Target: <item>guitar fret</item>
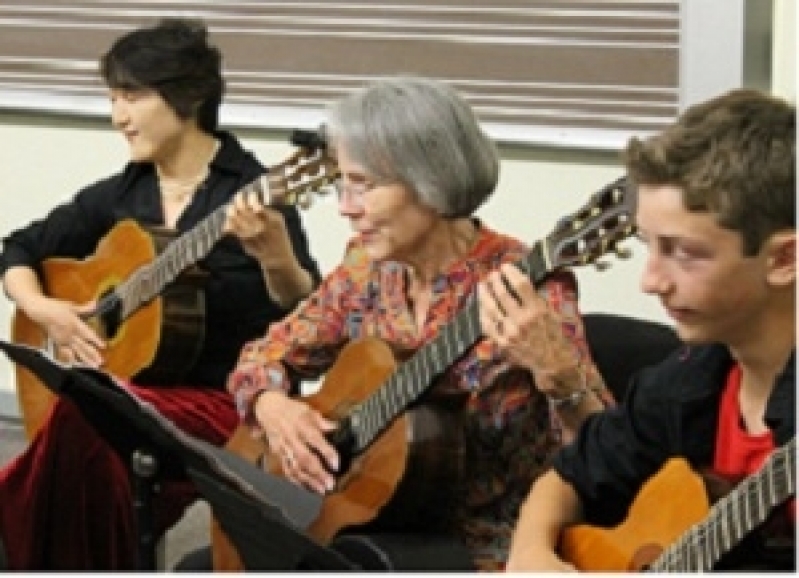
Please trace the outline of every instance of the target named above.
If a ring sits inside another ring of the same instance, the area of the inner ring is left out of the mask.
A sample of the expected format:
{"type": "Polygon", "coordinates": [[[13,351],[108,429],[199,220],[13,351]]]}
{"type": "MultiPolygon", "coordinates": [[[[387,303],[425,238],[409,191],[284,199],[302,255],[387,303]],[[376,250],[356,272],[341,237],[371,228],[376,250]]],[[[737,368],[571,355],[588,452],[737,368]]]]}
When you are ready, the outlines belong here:
{"type": "Polygon", "coordinates": [[[716,548],[714,552],[714,560],[719,560],[730,547],[728,528],[725,523],[726,521],[723,516],[718,522],[716,529],[716,548]]]}
{"type": "MultiPolygon", "coordinates": [[[[433,375],[433,360],[431,357],[432,353],[427,355],[420,355],[420,360],[421,368],[419,379],[422,379],[426,375],[433,375]]],[[[412,392],[408,387],[404,392],[406,396],[411,396],[412,392]]]]}
{"type": "Polygon", "coordinates": [[[684,556],[681,571],[684,572],[692,572],[694,567],[695,552],[693,550],[689,550],[688,555],[684,556]]]}
{"type": "Polygon", "coordinates": [[[714,520],[719,524],[719,532],[722,537],[721,546],[717,554],[719,556],[728,549],[733,542],[738,540],[740,528],[736,528],[735,522],[738,520],[738,504],[736,499],[729,501],[722,501],[712,506],[711,510],[715,512],[714,520]]]}
{"type": "Polygon", "coordinates": [[[745,525],[750,528],[753,527],[754,522],[757,518],[758,509],[757,496],[748,486],[743,489],[745,493],[745,525]]]}
{"type": "Polygon", "coordinates": [[[374,397],[366,400],[363,405],[363,411],[360,412],[359,420],[353,422],[353,428],[358,448],[363,447],[371,433],[372,427],[371,421],[374,410],[372,407],[374,397]]]}
{"type": "MultiPolygon", "coordinates": [[[[765,516],[764,512],[766,511],[766,503],[765,488],[767,484],[759,484],[751,489],[756,500],[756,513],[757,519],[763,518],[765,516]]],[[[761,478],[763,476],[758,476],[761,478]]]]}
{"type": "Polygon", "coordinates": [[[388,421],[389,416],[394,415],[400,411],[401,403],[397,396],[400,392],[397,387],[392,389],[386,389],[386,394],[387,402],[384,408],[384,415],[381,416],[383,420],[388,421]]]}
{"type": "Polygon", "coordinates": [[[467,310],[465,317],[468,325],[467,326],[470,335],[474,335],[478,336],[482,334],[482,330],[480,326],[478,308],[467,310]]]}
{"type": "Polygon", "coordinates": [[[764,496],[763,509],[765,511],[767,507],[767,504],[774,502],[778,494],[777,491],[777,487],[773,476],[773,472],[770,471],[765,473],[765,478],[767,482],[763,484],[763,492],[764,496]]]}
{"type": "Polygon", "coordinates": [[[682,570],[686,572],[691,572],[695,571],[696,565],[696,560],[697,554],[696,550],[693,546],[693,542],[690,538],[694,537],[692,530],[689,534],[689,539],[687,543],[689,547],[688,554],[685,558],[685,562],[684,566],[682,570]]]}
{"type": "MultiPolygon", "coordinates": [[[[704,543],[705,541],[704,549],[705,553],[704,560],[715,560],[717,554],[719,550],[716,546],[716,522],[718,522],[718,516],[714,521],[714,523],[707,526],[703,526],[705,536],[704,543]]],[[[697,546],[698,548],[702,549],[702,539],[697,546]]],[[[709,569],[710,565],[708,564],[707,568],[709,569]]]]}
{"type": "MultiPolygon", "coordinates": [[[[425,370],[426,355],[417,355],[409,360],[407,371],[410,375],[410,379],[405,379],[406,388],[401,392],[404,394],[401,402],[404,407],[412,401],[418,392],[411,384],[423,382],[427,376],[432,376],[433,372],[425,370]]],[[[436,368],[430,367],[431,370],[436,368]]]]}
{"type": "Polygon", "coordinates": [[[720,531],[721,541],[719,556],[730,549],[734,543],[735,529],[735,521],[737,517],[737,503],[733,500],[725,509],[725,515],[721,519],[720,531]]]}
{"type": "Polygon", "coordinates": [[[403,405],[403,401],[406,397],[404,390],[406,382],[406,379],[399,379],[392,388],[386,388],[385,392],[387,401],[386,415],[393,415],[403,405]]]}
{"type": "Polygon", "coordinates": [[[379,423],[387,423],[389,414],[388,411],[390,409],[388,399],[387,401],[388,394],[388,390],[384,388],[381,390],[379,398],[378,398],[380,402],[376,406],[377,411],[373,413],[371,421],[372,430],[372,435],[376,435],[378,433],[377,428],[379,423]]]}
{"type": "Polygon", "coordinates": [[[731,502],[734,507],[734,514],[733,518],[734,526],[734,532],[733,536],[735,542],[739,541],[744,532],[743,523],[743,512],[742,505],[740,500],[732,500],[731,502]]]}
{"type": "Polygon", "coordinates": [[[689,571],[695,572],[700,571],[703,567],[703,560],[704,548],[699,547],[700,541],[700,533],[698,528],[694,528],[691,532],[691,539],[690,541],[692,553],[691,562],[689,565],[689,571]]]}

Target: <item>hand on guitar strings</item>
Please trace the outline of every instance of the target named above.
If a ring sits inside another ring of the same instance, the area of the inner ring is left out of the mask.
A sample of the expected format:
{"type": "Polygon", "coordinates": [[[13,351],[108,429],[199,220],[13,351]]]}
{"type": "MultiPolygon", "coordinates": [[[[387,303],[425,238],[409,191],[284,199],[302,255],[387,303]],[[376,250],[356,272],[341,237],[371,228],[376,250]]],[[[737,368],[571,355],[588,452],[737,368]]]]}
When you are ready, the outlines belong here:
{"type": "Polygon", "coordinates": [[[280,212],[264,205],[256,192],[243,192],[235,197],[227,209],[224,231],[237,237],[246,253],[257,260],[267,269],[275,269],[282,268],[287,260],[291,261],[295,257],[284,219],[280,212]]]}
{"type": "Polygon", "coordinates": [[[283,473],[289,480],[321,494],[332,491],[335,486],[335,475],[340,463],[338,453],[325,437],[325,433],[336,429],[336,423],[325,418],[321,414],[302,401],[291,398],[281,391],[267,391],[258,396],[255,406],[255,415],[268,444],[271,457],[278,462],[283,473]]]}
{"type": "Polygon", "coordinates": [[[101,367],[104,361],[102,352],[106,345],[104,341],[86,321],[95,311],[96,303],[92,302],[82,305],[78,305],[54,298],[44,298],[43,302],[37,305],[35,315],[28,315],[44,328],[55,349],[56,358],[64,363],[84,365],[95,369],[101,367]]]}
{"type": "Polygon", "coordinates": [[[538,389],[552,399],[564,398],[585,387],[583,374],[579,366],[579,356],[565,335],[559,318],[552,310],[545,299],[541,297],[528,277],[515,266],[510,264],[503,264],[500,269],[490,273],[478,286],[478,306],[480,322],[485,336],[495,343],[511,363],[529,370],[533,375],[538,389]]]}

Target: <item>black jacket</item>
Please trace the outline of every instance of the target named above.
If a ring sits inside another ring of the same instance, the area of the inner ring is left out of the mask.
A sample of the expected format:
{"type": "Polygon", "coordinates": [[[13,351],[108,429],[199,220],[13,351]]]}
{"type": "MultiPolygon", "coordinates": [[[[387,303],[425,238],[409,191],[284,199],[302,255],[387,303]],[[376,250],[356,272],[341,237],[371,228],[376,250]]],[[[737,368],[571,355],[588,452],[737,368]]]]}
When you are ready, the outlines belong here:
{"type": "MultiPolygon", "coordinates": [[[[720,397],[733,361],[727,349],[719,344],[698,347],[688,347],[676,352],[662,363],[639,372],[633,379],[624,403],[608,411],[592,416],[586,421],[574,443],[564,449],[555,457],[554,466],[561,477],[571,483],[579,495],[587,524],[611,526],[623,521],[642,484],[659,470],[670,457],[684,457],[697,472],[712,465],[716,436],[720,397]]],[[[766,423],[773,430],[777,445],[782,445],[795,436],[795,350],[778,379],[767,405],[766,423]]],[[[679,507],[679,504],[664,504],[664,507],[679,507]]]]}

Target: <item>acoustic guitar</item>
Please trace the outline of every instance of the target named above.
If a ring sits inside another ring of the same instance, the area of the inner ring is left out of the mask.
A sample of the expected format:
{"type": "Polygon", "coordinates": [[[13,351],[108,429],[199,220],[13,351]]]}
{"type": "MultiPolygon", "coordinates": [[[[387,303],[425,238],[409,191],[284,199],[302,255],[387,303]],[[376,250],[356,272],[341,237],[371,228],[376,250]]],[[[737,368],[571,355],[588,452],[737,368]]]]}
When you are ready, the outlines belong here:
{"type": "MultiPolygon", "coordinates": [[[[341,457],[341,472],[334,490],[325,495],[318,518],[308,527],[309,536],[324,545],[343,529],[394,531],[429,531],[446,525],[453,510],[450,499],[463,471],[462,417],[463,397],[439,395],[431,386],[439,376],[482,337],[476,301],[474,297],[435,338],[399,364],[386,343],[374,338],[353,341],[343,349],[318,392],[303,400],[339,425],[329,438],[341,457]]],[[[598,258],[612,250],[624,258],[630,254],[617,244],[632,234],[632,193],[622,178],[594,194],[584,208],[565,219],[518,264],[537,285],[556,270],[598,262],[598,258]]],[[[273,456],[263,440],[254,440],[245,425],[236,430],[226,447],[248,460],[263,463],[267,471],[281,476],[279,456],[273,456]]],[[[215,571],[241,571],[243,567],[237,551],[214,519],[212,525],[212,552],[215,571]]]]}
{"type": "Polygon", "coordinates": [[[773,509],[795,495],[796,452],[794,439],[773,452],[758,472],[747,477],[730,492],[711,506],[703,479],[681,458],[672,458],[641,488],[623,523],[611,529],[580,525],[571,527],[563,533],[559,546],[562,557],[584,571],[618,572],[623,571],[687,572],[709,572],[716,563],[766,520],[773,509]]]}
{"type": "MultiPolygon", "coordinates": [[[[86,259],[50,258],[42,263],[42,284],[47,295],[76,303],[96,302],[96,309],[85,319],[106,342],[104,370],[122,379],[136,375],[153,384],[177,381],[191,368],[200,352],[204,337],[204,295],[202,291],[203,274],[195,264],[207,255],[223,234],[227,205],[222,205],[190,230],[178,237],[168,230],[156,228],[146,229],[130,219],[121,221],[99,242],[93,254],[86,259]]],[[[322,188],[336,177],[338,169],[322,148],[297,148],[287,159],[236,193],[257,193],[265,204],[295,204],[305,208],[311,203],[310,194],[322,188]]],[[[52,402],[52,393],[28,370],[18,365],[15,369],[18,397],[27,436],[31,438],[45,420],[52,402]]],[[[12,320],[12,342],[39,348],[52,349],[45,332],[18,308],[12,320]]]]}

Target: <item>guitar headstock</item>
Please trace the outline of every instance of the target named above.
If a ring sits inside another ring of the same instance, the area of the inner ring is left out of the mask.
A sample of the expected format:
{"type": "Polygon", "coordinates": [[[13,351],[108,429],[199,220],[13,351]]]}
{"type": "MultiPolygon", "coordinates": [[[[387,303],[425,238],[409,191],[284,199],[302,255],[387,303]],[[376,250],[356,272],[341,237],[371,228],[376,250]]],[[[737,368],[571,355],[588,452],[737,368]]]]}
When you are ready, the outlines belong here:
{"type": "MultiPolygon", "coordinates": [[[[330,156],[322,133],[312,133],[318,136],[313,139],[304,138],[299,141],[293,134],[292,141],[297,147],[288,158],[277,164],[270,166],[267,174],[250,184],[247,189],[256,191],[261,197],[262,202],[267,205],[278,204],[297,205],[304,209],[311,205],[313,194],[326,194],[328,185],[332,184],[340,175],[336,160],[330,156]]],[[[307,135],[309,131],[294,131],[307,135]]]]}
{"type": "Polygon", "coordinates": [[[339,172],[336,161],[327,154],[327,148],[299,148],[287,159],[281,163],[270,167],[268,175],[270,195],[273,203],[284,204],[296,204],[304,209],[310,207],[313,194],[327,194],[327,185],[331,184],[338,178],[339,172]]]}
{"type": "Polygon", "coordinates": [[[607,268],[607,264],[598,259],[608,253],[613,252],[621,258],[629,258],[630,251],[619,246],[620,242],[634,234],[633,216],[635,205],[635,194],[626,178],[620,178],[592,195],[589,200],[581,209],[562,219],[542,243],[547,270],[552,271],[565,267],[576,267],[593,263],[599,270],[607,268]]]}

